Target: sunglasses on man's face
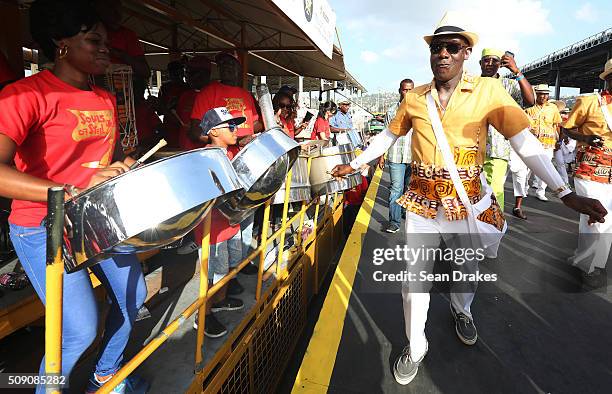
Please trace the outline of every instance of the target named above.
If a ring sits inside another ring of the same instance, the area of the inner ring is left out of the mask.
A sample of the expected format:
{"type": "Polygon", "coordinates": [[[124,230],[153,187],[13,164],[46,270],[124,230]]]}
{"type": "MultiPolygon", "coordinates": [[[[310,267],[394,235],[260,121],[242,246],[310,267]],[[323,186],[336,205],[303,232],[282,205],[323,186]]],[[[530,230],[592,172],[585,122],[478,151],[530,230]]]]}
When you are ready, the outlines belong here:
{"type": "Polygon", "coordinates": [[[288,109],[292,107],[291,103],[286,104],[284,103],[279,103],[278,105],[279,109],[288,109]]]}
{"type": "Polygon", "coordinates": [[[445,48],[448,53],[452,55],[459,53],[463,49],[468,47],[459,43],[449,42],[435,42],[430,45],[430,54],[438,54],[445,48]]]}

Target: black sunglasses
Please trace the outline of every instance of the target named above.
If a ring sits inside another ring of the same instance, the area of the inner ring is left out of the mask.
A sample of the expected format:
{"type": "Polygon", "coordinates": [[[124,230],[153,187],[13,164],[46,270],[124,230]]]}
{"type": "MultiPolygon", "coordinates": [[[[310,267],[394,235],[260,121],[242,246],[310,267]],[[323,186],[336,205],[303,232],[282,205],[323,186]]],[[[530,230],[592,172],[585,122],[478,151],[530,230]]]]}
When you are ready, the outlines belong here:
{"type": "Polygon", "coordinates": [[[458,43],[448,42],[435,42],[430,45],[430,54],[438,54],[445,48],[448,53],[452,55],[457,54],[460,50],[469,47],[458,43]]]}
{"type": "Polygon", "coordinates": [[[292,108],[292,104],[287,104],[279,103],[278,106],[279,109],[287,109],[292,108]]]}

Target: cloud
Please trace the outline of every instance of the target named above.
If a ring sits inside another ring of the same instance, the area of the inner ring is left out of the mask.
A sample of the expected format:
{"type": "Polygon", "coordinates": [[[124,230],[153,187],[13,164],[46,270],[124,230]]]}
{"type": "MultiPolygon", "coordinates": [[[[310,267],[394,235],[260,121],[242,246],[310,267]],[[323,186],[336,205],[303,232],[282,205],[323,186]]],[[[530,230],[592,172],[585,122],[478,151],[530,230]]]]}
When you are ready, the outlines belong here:
{"type": "Polygon", "coordinates": [[[441,0],[418,3],[418,13],[415,3],[402,0],[387,0],[384,7],[374,7],[371,0],[329,0],[337,14],[341,40],[345,54],[345,64],[351,72],[361,77],[360,82],[372,89],[380,86],[393,92],[398,82],[408,74],[417,84],[431,81],[428,50],[422,36],[432,32],[446,10],[463,10],[466,27],[479,34],[480,40],[466,66],[470,72],[478,74],[480,70],[478,63],[480,52],[484,47],[496,47],[514,52],[519,66],[544,54],[533,50],[533,42],[546,40],[554,31],[550,18],[550,11],[543,0],[441,0]]]}
{"type": "Polygon", "coordinates": [[[578,20],[584,21],[591,22],[597,19],[597,16],[593,7],[591,3],[588,2],[584,4],[576,11],[575,18],[578,20]]]}
{"type": "Polygon", "coordinates": [[[363,51],[361,51],[360,58],[366,63],[374,63],[378,61],[379,57],[377,53],[367,50],[363,51]]]}

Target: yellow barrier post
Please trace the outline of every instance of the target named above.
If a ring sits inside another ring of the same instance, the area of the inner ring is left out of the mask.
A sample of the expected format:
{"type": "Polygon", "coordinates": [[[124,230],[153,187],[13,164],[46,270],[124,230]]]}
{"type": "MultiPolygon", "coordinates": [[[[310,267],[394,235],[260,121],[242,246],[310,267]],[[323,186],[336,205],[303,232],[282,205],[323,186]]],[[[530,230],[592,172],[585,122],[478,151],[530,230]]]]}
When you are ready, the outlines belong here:
{"type": "Polygon", "coordinates": [[[285,192],[281,224],[281,232],[278,245],[279,252],[278,254],[276,272],[278,279],[284,278],[287,270],[281,268],[283,260],[284,250],[284,245],[286,233],[286,227],[288,210],[290,193],[291,181],[292,173],[292,169],[290,168],[287,174],[285,182],[285,192]]]}
{"type": "Polygon", "coordinates": [[[202,369],[203,351],[204,334],[206,305],[208,299],[207,295],[208,289],[208,267],[209,253],[211,220],[212,214],[210,213],[206,215],[203,224],[203,236],[201,246],[200,269],[199,298],[203,301],[198,310],[198,316],[197,323],[198,325],[196,343],[195,366],[196,373],[202,369]]]}
{"type": "MultiPolygon", "coordinates": [[[[62,353],[61,349],[62,337],[62,319],[63,279],[64,272],[62,250],[64,227],[64,191],[62,187],[48,188],[48,206],[46,228],[47,237],[46,250],[46,285],[45,346],[45,375],[61,375],[61,367],[62,353]]],[[[56,384],[46,385],[46,394],[60,394],[59,379],[56,384]]]]}
{"type": "Polygon", "coordinates": [[[263,273],[268,241],[269,223],[271,200],[270,198],[265,204],[265,206],[261,230],[260,250],[259,255],[258,278],[256,286],[256,301],[260,300],[263,281],[263,273]]]}
{"type": "Polygon", "coordinates": [[[327,194],[325,196],[325,204],[323,215],[323,222],[324,224],[328,216],[328,212],[330,201],[330,196],[331,195],[327,194]]]}
{"type": "MultiPolygon", "coordinates": [[[[305,214],[307,209],[308,202],[304,201],[303,200],[300,212],[300,217],[298,229],[298,237],[297,237],[299,245],[300,246],[303,251],[304,249],[304,240],[302,236],[305,218],[305,214]]],[[[312,157],[308,157],[307,162],[307,169],[308,179],[310,176],[310,172],[312,160],[312,157]]]]}

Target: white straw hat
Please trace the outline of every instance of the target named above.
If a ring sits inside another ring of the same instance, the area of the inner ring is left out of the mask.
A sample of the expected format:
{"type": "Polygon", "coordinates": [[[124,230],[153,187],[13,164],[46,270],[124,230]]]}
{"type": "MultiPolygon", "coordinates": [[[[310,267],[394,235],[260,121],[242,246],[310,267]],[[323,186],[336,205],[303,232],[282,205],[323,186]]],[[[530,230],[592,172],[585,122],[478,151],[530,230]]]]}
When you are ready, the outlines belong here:
{"type": "Polygon", "coordinates": [[[478,35],[475,33],[467,31],[461,26],[464,25],[464,21],[460,20],[459,14],[448,10],[438,24],[432,35],[423,36],[429,46],[434,37],[449,35],[461,35],[468,41],[470,46],[475,46],[478,41],[478,35]]]}

